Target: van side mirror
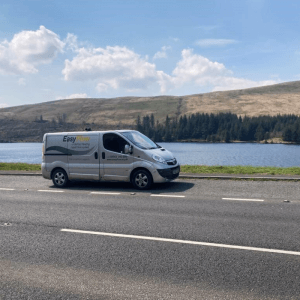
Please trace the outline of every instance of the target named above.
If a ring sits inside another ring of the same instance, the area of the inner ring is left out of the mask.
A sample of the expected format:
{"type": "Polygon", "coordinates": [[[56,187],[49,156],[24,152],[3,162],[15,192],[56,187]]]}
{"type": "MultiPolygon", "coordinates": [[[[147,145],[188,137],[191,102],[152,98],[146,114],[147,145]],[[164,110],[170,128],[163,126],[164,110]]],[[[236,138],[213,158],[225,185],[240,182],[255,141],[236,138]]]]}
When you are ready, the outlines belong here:
{"type": "Polygon", "coordinates": [[[124,154],[132,154],[133,152],[132,146],[131,146],[127,144],[126,144],[124,148],[124,154]]]}

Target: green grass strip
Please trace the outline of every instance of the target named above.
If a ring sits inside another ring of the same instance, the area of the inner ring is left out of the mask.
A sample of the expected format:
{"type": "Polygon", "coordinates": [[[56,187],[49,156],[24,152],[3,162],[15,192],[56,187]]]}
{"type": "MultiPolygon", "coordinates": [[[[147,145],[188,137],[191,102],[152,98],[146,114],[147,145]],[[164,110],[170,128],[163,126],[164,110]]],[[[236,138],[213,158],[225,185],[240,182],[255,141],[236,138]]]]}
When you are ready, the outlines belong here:
{"type": "Polygon", "coordinates": [[[26,171],[41,171],[41,166],[40,164],[36,164],[18,163],[1,163],[0,161],[0,170],[3,170],[7,171],[11,170],[26,171]]]}
{"type": "MultiPolygon", "coordinates": [[[[244,174],[249,175],[253,174],[270,175],[300,175],[300,167],[289,167],[285,168],[277,167],[264,167],[242,166],[216,166],[194,165],[181,165],[181,172],[185,173],[202,174],[244,174]]],[[[0,170],[4,170],[7,171],[11,170],[26,171],[41,171],[41,164],[13,163],[0,163],[0,170]]]]}
{"type": "Polygon", "coordinates": [[[191,173],[198,174],[245,174],[252,175],[250,174],[273,175],[300,175],[300,167],[288,167],[284,168],[280,167],[265,167],[243,166],[215,166],[193,165],[181,165],[181,172],[191,173]]]}

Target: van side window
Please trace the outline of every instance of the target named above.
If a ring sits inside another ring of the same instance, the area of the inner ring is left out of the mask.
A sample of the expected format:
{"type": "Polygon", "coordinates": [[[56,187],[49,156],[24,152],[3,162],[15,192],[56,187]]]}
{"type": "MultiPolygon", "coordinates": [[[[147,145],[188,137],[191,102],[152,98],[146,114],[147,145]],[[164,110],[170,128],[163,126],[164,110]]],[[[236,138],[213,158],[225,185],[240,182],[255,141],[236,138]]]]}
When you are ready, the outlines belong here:
{"type": "Polygon", "coordinates": [[[127,143],[128,146],[128,142],[118,135],[113,133],[107,133],[103,135],[103,144],[105,149],[111,151],[119,153],[124,153],[124,148],[127,143]]]}

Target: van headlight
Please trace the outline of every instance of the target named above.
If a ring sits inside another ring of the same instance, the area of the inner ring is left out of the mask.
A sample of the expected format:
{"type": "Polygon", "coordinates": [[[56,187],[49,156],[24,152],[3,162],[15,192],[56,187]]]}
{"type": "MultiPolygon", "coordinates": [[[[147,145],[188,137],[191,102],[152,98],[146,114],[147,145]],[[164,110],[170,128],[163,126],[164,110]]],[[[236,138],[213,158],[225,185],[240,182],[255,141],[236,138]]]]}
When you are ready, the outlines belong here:
{"type": "Polygon", "coordinates": [[[152,155],[153,160],[154,160],[160,163],[167,164],[167,163],[161,156],[157,155],[153,154],[155,155],[152,155]]]}

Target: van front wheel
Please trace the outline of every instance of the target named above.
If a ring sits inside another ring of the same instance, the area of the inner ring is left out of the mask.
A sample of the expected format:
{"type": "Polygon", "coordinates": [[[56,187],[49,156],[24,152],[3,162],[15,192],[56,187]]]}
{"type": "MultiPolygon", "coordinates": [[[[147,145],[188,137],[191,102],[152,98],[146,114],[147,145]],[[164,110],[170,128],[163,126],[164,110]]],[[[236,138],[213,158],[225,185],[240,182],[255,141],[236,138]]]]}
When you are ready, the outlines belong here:
{"type": "Polygon", "coordinates": [[[66,186],[68,182],[68,177],[66,173],[63,169],[58,169],[54,171],[52,175],[52,180],[55,186],[59,188],[62,188],[66,186]]]}
{"type": "Polygon", "coordinates": [[[146,170],[142,169],[134,172],[132,178],[132,183],[135,188],[141,190],[145,190],[150,188],[153,182],[151,174],[146,170]]]}

